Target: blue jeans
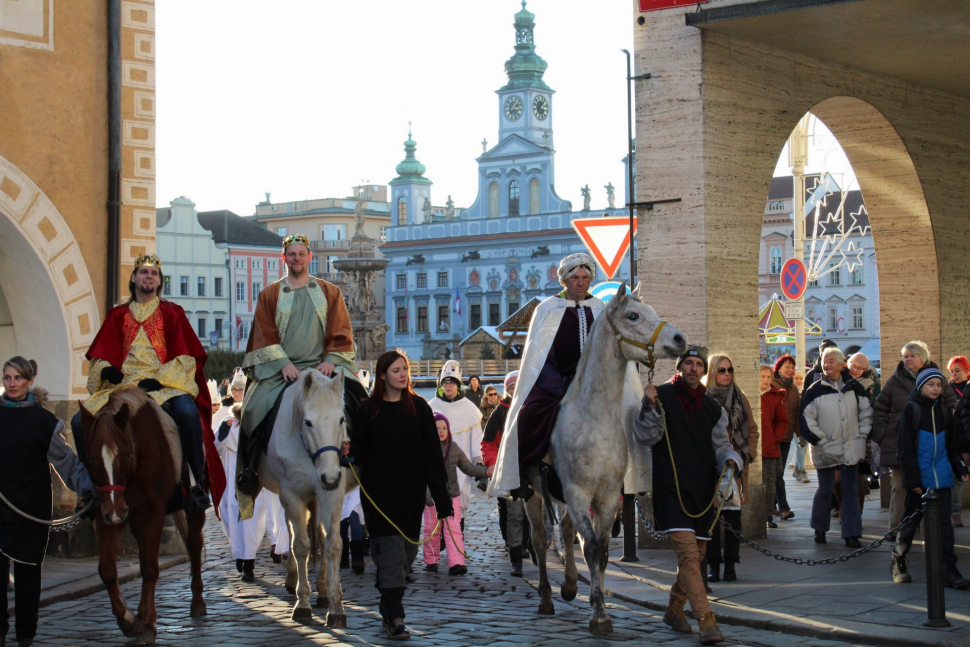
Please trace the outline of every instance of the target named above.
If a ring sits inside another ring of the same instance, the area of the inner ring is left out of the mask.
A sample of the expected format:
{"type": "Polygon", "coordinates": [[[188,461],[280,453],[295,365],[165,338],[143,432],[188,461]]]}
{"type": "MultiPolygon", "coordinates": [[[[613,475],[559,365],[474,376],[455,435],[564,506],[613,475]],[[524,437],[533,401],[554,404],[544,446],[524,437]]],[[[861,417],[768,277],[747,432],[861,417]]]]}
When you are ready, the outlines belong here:
{"type": "MultiPolygon", "coordinates": [[[[200,413],[192,396],[185,394],[170,399],[161,406],[174,420],[178,428],[184,458],[195,476],[197,482],[201,483],[205,475],[204,464],[205,464],[202,438],[203,434],[200,413]]],[[[85,456],[85,440],[80,411],[72,417],[71,426],[74,437],[78,455],[83,461],[85,456]]]]}
{"type": "Polygon", "coordinates": [[[807,449],[807,445],[803,446],[795,442],[795,465],[798,470],[805,471],[805,456],[807,449]]]}
{"type": "Polygon", "coordinates": [[[857,465],[815,469],[818,479],[818,488],[814,497],[810,525],[818,533],[828,533],[831,523],[832,494],[834,489],[835,474],[837,469],[841,474],[841,491],[842,495],[841,522],[841,534],[842,538],[861,537],[862,531],[860,502],[857,490],[857,465]]]}

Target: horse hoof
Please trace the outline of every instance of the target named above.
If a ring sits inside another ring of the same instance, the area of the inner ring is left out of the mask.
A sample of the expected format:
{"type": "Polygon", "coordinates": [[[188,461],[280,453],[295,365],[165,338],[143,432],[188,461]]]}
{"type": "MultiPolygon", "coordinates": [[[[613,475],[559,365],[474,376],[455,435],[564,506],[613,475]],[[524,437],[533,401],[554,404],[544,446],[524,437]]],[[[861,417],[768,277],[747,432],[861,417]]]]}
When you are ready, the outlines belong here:
{"type": "Polygon", "coordinates": [[[191,603],[190,617],[202,617],[207,615],[207,610],[206,605],[204,601],[200,601],[191,603]]]}
{"type": "Polygon", "coordinates": [[[576,582],[564,582],[561,587],[561,596],[563,600],[568,602],[574,600],[577,595],[578,586],[576,582]]]}
{"type": "Polygon", "coordinates": [[[555,615],[555,607],[553,602],[549,600],[544,600],[539,603],[538,613],[542,615],[555,615]]]}
{"type": "Polygon", "coordinates": [[[589,625],[589,630],[591,634],[602,637],[608,635],[613,632],[612,622],[610,618],[608,618],[601,620],[590,620],[589,625]]]}
{"type": "Polygon", "coordinates": [[[292,613],[292,620],[296,622],[304,623],[312,621],[312,609],[308,607],[295,607],[292,613]]]}
{"type": "Polygon", "coordinates": [[[155,644],[157,632],[154,628],[149,629],[144,629],[138,634],[134,643],[136,645],[151,645],[155,644]]]}
{"type": "Polygon", "coordinates": [[[329,608],[329,598],[325,595],[318,594],[315,605],[316,608],[329,608]]]}
{"type": "Polygon", "coordinates": [[[124,636],[131,638],[136,636],[140,627],[138,625],[140,624],[134,615],[130,610],[127,609],[123,617],[116,621],[124,636]]]}
{"type": "Polygon", "coordinates": [[[326,624],[328,628],[334,629],[338,628],[343,629],[347,628],[347,619],[345,614],[338,614],[328,613],[326,624]]]}
{"type": "Polygon", "coordinates": [[[292,595],[295,595],[296,591],[295,585],[285,584],[285,588],[288,593],[292,595]]]}

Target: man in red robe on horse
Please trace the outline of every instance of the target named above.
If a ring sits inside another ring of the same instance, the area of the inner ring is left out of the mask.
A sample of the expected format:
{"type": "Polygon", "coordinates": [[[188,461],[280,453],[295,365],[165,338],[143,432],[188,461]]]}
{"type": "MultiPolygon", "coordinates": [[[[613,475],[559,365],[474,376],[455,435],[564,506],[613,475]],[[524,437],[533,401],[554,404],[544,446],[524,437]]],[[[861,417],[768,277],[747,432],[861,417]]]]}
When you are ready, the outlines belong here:
{"type": "MultiPolygon", "coordinates": [[[[202,485],[207,481],[217,508],[225,488],[225,476],[215,446],[211,426],[212,408],[203,370],[207,354],[181,307],[160,297],[164,280],[160,259],[153,254],[137,258],[129,283],[131,302],[111,308],[85,357],[90,361],[87,387],[90,395],[83,406],[93,414],[106,403],[110,394],[119,388],[136,386],[146,391],[174,420],[178,428],[184,457],[191,473],[184,508],[187,513],[205,510],[211,505],[202,485]]],[[[79,456],[84,456],[84,433],[79,411],[71,421],[79,456]]]]}

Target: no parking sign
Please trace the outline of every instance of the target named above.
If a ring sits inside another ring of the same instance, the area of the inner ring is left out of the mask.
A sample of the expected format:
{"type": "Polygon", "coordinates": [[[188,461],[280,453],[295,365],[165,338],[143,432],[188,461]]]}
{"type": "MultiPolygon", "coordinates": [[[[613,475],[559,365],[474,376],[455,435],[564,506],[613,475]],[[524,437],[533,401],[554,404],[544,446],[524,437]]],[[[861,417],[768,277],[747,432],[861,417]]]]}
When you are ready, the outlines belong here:
{"type": "Polygon", "coordinates": [[[808,280],[806,268],[800,260],[793,258],[785,262],[781,270],[780,280],[782,292],[787,299],[791,301],[797,301],[802,297],[807,287],[808,280]]]}

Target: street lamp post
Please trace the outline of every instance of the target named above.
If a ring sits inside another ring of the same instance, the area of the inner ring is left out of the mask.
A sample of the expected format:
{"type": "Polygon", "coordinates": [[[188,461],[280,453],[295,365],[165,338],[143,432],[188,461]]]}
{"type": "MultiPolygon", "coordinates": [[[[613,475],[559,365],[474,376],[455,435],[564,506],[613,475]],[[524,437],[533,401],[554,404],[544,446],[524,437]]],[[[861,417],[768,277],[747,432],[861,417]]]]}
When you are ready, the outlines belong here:
{"type": "Polygon", "coordinates": [[[626,49],[621,49],[626,56],[627,101],[628,113],[628,136],[627,140],[628,148],[627,166],[628,178],[628,188],[627,203],[629,210],[630,243],[629,247],[630,277],[630,289],[634,289],[634,280],[637,274],[636,269],[634,247],[634,221],[635,217],[634,210],[635,201],[634,196],[634,180],[633,119],[633,89],[632,82],[638,79],[650,79],[652,74],[646,73],[636,76],[632,76],[631,65],[631,53],[626,49]]]}
{"type": "MultiPolygon", "coordinates": [[[[794,243],[794,258],[804,263],[805,219],[805,183],[804,174],[807,163],[808,149],[807,143],[808,135],[808,126],[810,114],[806,113],[797,124],[789,139],[789,160],[793,175],[794,243]]],[[[806,357],[805,348],[805,320],[803,316],[795,319],[795,348],[796,366],[800,369],[805,366],[806,357]]],[[[804,316],[804,294],[798,300],[802,305],[802,311],[804,316]]]]}

